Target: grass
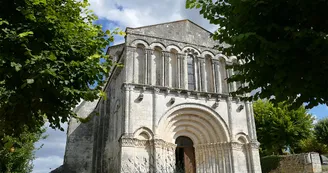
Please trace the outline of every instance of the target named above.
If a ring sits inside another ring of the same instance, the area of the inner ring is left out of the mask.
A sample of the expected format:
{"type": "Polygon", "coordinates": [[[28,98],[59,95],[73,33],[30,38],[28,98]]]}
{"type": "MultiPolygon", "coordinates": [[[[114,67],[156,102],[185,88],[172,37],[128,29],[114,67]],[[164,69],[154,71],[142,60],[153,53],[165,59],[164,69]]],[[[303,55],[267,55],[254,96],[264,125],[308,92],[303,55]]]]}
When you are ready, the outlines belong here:
{"type": "Polygon", "coordinates": [[[322,165],[322,171],[328,171],[328,165],[322,165]]]}

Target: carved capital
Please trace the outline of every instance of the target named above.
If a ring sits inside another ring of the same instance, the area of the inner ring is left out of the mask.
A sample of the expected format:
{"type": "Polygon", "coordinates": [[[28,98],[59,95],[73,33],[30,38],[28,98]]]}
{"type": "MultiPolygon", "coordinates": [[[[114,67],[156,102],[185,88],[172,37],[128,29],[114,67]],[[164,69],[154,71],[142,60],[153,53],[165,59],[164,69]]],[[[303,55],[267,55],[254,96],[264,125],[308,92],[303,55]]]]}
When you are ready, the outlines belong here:
{"type": "Polygon", "coordinates": [[[163,53],[165,58],[168,57],[170,57],[170,54],[172,53],[165,51],[163,53]]]}
{"type": "Polygon", "coordinates": [[[124,83],[122,86],[122,90],[127,91],[132,91],[135,87],[136,86],[124,83]]]}
{"type": "Polygon", "coordinates": [[[235,150],[241,151],[243,147],[243,144],[242,144],[238,142],[231,142],[231,147],[234,151],[235,150]]]}
{"type": "Polygon", "coordinates": [[[260,145],[261,144],[257,141],[253,141],[250,143],[249,144],[252,149],[259,149],[260,145]]]}
{"type": "Polygon", "coordinates": [[[154,89],[154,93],[159,93],[160,91],[160,89],[158,88],[152,88],[154,89]]]}

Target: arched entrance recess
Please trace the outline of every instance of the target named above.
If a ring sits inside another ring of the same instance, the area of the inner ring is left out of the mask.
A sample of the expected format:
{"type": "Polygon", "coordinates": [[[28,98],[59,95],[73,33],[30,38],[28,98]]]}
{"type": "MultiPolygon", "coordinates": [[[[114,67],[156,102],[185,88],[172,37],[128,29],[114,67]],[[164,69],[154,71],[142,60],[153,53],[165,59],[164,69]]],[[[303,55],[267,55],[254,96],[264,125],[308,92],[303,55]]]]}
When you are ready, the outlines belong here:
{"type": "Polygon", "coordinates": [[[192,140],[190,138],[183,136],[181,136],[177,138],[175,143],[177,146],[175,151],[176,165],[175,163],[176,168],[176,172],[192,173],[196,173],[195,156],[195,151],[194,149],[192,140]]]}
{"type": "MultiPolygon", "coordinates": [[[[159,121],[157,133],[157,137],[169,143],[176,143],[179,148],[178,142],[180,137],[186,137],[191,140],[195,151],[195,162],[196,172],[231,172],[231,148],[229,135],[229,131],[226,124],[222,118],[214,111],[212,109],[200,104],[180,104],[182,105],[177,105],[165,113],[159,121]]],[[[177,163],[171,163],[175,165],[177,163]]]]}

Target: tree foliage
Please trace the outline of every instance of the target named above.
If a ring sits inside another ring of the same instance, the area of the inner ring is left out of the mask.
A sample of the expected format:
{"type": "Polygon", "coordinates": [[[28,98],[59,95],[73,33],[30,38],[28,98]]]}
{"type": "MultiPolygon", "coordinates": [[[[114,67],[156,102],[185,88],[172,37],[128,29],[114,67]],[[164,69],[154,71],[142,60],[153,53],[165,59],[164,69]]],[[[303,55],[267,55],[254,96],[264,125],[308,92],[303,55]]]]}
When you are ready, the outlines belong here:
{"type": "Polygon", "coordinates": [[[315,125],[314,129],[314,133],[316,137],[317,140],[321,143],[328,145],[328,118],[324,118],[326,119],[319,120],[317,124],[315,125]]]}
{"type": "Polygon", "coordinates": [[[328,153],[328,146],[326,144],[319,142],[313,134],[312,134],[305,139],[301,140],[298,146],[295,150],[295,152],[299,153],[316,152],[321,154],[325,154],[328,153]]]}
{"type": "Polygon", "coordinates": [[[8,147],[4,147],[0,148],[0,172],[3,173],[28,173],[32,172],[32,170],[33,166],[32,161],[34,158],[34,154],[36,147],[35,149],[34,143],[40,139],[45,137],[41,135],[44,131],[44,129],[35,133],[28,132],[26,128],[25,127],[25,131],[21,133],[19,137],[13,137],[8,135],[3,137],[7,143],[8,147]]]}
{"type": "Polygon", "coordinates": [[[12,0],[8,1],[0,1],[0,137],[3,142],[5,135],[16,136],[20,136],[24,132],[26,127],[30,132],[38,131],[47,119],[51,127],[60,128],[60,122],[66,122],[72,116],[76,116],[71,109],[83,99],[89,101],[91,101],[98,98],[101,92],[101,88],[108,73],[111,63],[109,57],[103,54],[103,50],[113,39],[113,34],[108,31],[104,32],[100,25],[93,24],[97,18],[88,8],[88,4],[87,0],[80,1],[72,0],[12,0]],[[90,86],[96,84],[99,86],[90,90],[90,86]],[[101,58],[105,61],[100,63],[101,58]]]}
{"type": "Polygon", "coordinates": [[[277,154],[282,154],[284,150],[289,149],[292,151],[298,146],[300,141],[307,138],[311,133],[313,118],[306,110],[303,106],[295,110],[290,110],[289,105],[284,103],[279,103],[276,107],[271,102],[258,100],[254,104],[254,114],[258,139],[261,144],[261,150],[262,154],[266,155],[277,154]]]}
{"type": "Polygon", "coordinates": [[[213,38],[221,43],[227,43],[231,47],[218,47],[228,55],[235,55],[241,64],[234,64],[232,67],[240,72],[228,79],[228,81],[239,81],[248,83],[249,84],[238,89],[233,95],[237,94],[248,93],[256,89],[260,88],[261,92],[247,98],[249,100],[261,98],[265,98],[274,103],[285,101],[296,108],[307,102],[306,108],[311,108],[319,104],[328,104],[328,84],[326,76],[328,72],[328,25],[327,14],[328,5],[327,1],[323,0],[311,1],[305,0],[291,1],[279,0],[220,0],[216,1],[208,0],[186,0],[186,8],[200,8],[200,13],[213,24],[217,24],[219,27],[218,31],[213,34],[213,38]]]}

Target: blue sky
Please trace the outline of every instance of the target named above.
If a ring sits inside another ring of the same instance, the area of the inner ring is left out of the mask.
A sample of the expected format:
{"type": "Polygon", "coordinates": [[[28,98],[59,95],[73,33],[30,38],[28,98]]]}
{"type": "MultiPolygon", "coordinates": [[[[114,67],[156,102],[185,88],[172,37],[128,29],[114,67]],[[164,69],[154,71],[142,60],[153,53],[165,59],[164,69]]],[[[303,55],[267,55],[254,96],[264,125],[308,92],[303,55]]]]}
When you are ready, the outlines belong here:
{"type": "MultiPolygon", "coordinates": [[[[137,27],[166,22],[184,19],[189,19],[208,30],[213,32],[218,28],[211,24],[200,16],[197,10],[189,10],[185,9],[185,0],[164,0],[158,1],[140,0],[89,0],[91,5],[90,7],[99,18],[97,23],[102,25],[104,29],[108,29],[112,30],[118,27],[124,31],[126,27],[137,27]]],[[[48,139],[40,141],[36,144],[37,147],[43,145],[43,146],[40,150],[36,151],[36,158],[34,161],[34,168],[33,173],[44,173],[49,172],[61,165],[62,165],[66,142],[66,131],[64,132],[47,128],[48,139]]],[[[308,111],[318,119],[321,119],[328,116],[328,107],[326,106],[320,105],[308,111]]],[[[114,44],[124,43],[124,37],[115,36],[114,44]]],[[[63,124],[63,128],[67,129],[67,124],[63,124]]]]}

